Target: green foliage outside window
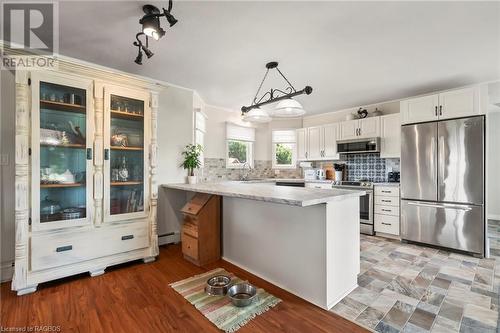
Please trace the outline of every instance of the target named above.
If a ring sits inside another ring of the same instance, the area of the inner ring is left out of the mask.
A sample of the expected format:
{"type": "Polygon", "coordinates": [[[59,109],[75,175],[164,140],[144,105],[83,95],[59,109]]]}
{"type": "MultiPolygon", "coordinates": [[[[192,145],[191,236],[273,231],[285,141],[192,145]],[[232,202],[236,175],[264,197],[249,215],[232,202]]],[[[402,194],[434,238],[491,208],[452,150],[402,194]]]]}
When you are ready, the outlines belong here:
{"type": "Polygon", "coordinates": [[[276,146],[276,161],[278,165],[291,165],[292,163],[292,149],[289,145],[277,143],[276,146]]]}
{"type": "Polygon", "coordinates": [[[229,159],[233,162],[230,162],[234,164],[239,164],[247,162],[247,145],[245,142],[237,141],[229,141],[228,144],[228,155],[229,159]]]}

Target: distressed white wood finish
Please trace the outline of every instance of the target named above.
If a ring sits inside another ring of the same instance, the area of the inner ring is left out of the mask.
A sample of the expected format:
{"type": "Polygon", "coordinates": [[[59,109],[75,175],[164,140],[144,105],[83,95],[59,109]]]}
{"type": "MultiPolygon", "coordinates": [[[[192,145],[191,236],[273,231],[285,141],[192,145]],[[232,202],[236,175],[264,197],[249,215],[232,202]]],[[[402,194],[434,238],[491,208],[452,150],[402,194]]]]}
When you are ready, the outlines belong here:
{"type": "Polygon", "coordinates": [[[30,125],[30,90],[28,85],[29,73],[25,71],[16,71],[16,118],[15,145],[15,197],[16,195],[15,205],[15,268],[12,281],[12,290],[17,290],[21,294],[32,292],[36,290],[36,284],[28,284],[29,242],[29,220],[30,216],[29,205],[30,186],[29,175],[29,147],[30,125]]]}
{"type": "Polygon", "coordinates": [[[153,261],[158,254],[158,243],[156,217],[157,193],[156,175],[157,159],[157,136],[158,92],[167,88],[153,81],[66,58],[62,58],[58,60],[58,70],[42,70],[34,72],[16,70],[16,152],[15,156],[16,170],[15,188],[16,204],[16,253],[12,289],[17,291],[19,296],[36,291],[37,284],[88,271],[93,276],[103,274],[108,266],[142,258],[146,262],[153,261]],[[77,87],[78,82],[88,82],[87,101],[87,128],[93,130],[91,134],[87,133],[87,148],[93,148],[93,157],[87,170],[87,182],[88,190],[87,206],[89,210],[87,223],[82,226],[73,226],[61,229],[57,224],[45,223],[51,227],[41,229],[29,224],[31,208],[38,209],[39,201],[31,202],[34,193],[39,190],[39,179],[32,181],[34,169],[39,167],[39,152],[34,150],[30,158],[29,149],[39,145],[35,128],[31,122],[33,117],[39,119],[39,115],[32,116],[31,112],[38,112],[38,78],[54,78],[54,83],[77,87]],[[123,219],[104,223],[105,177],[110,172],[105,167],[103,152],[110,139],[105,140],[105,121],[107,109],[105,103],[105,87],[115,87],[121,91],[132,91],[139,92],[146,102],[144,167],[145,177],[145,212],[139,216],[129,216],[126,223],[120,223],[123,219]],[[74,246],[71,251],[56,252],[58,246],[64,246],[70,241],[74,246]],[[28,86],[28,78],[32,78],[32,85],[28,86]],[[131,238],[120,239],[128,235],[135,235],[131,238]]]}
{"type": "Polygon", "coordinates": [[[144,145],[143,156],[144,160],[143,171],[143,175],[144,211],[130,213],[111,215],[110,210],[110,178],[111,170],[110,159],[104,160],[104,222],[119,222],[141,218],[148,218],[150,207],[149,195],[150,191],[149,185],[150,179],[150,167],[149,152],[151,141],[151,121],[150,94],[144,90],[138,90],[120,86],[108,84],[104,86],[104,149],[110,149],[111,127],[111,107],[110,105],[111,95],[115,95],[144,101],[144,145]]]}

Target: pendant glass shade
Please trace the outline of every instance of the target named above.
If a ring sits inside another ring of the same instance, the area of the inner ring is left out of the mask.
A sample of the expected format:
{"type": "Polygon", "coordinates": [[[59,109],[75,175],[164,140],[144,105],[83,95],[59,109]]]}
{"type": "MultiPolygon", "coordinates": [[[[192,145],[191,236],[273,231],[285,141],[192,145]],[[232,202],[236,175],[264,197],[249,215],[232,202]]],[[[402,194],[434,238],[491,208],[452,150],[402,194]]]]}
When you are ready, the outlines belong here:
{"type": "Polygon", "coordinates": [[[249,111],[244,114],[243,119],[245,121],[251,122],[262,123],[270,122],[272,119],[266,111],[259,108],[256,108],[249,111]]]}
{"type": "Polygon", "coordinates": [[[296,117],[304,115],[306,113],[301,104],[297,101],[291,98],[287,98],[279,102],[273,111],[273,116],[278,117],[296,117]]]}

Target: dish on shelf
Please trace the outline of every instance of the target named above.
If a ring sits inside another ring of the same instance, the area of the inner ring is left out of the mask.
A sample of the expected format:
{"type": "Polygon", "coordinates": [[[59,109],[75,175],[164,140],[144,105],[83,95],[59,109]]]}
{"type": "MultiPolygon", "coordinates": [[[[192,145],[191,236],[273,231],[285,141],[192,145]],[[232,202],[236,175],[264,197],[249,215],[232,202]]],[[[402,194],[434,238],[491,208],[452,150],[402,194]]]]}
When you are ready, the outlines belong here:
{"type": "Polygon", "coordinates": [[[81,218],[84,216],[85,210],[86,209],[82,208],[70,207],[72,208],[67,208],[63,210],[62,209],[61,215],[62,219],[66,220],[71,219],[76,219],[81,218]]]}

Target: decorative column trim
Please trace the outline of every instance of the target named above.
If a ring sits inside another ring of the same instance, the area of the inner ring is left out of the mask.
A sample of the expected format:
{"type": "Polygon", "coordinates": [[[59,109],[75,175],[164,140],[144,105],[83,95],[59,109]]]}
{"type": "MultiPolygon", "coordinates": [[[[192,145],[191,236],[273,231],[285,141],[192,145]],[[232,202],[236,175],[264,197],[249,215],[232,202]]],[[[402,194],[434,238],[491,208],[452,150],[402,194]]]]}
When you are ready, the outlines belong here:
{"type": "Polygon", "coordinates": [[[97,226],[101,225],[103,221],[103,189],[104,185],[103,170],[103,153],[104,141],[103,137],[104,115],[104,84],[100,82],[94,82],[94,114],[95,122],[94,145],[94,225],[97,226]]]}
{"type": "Polygon", "coordinates": [[[157,169],[157,129],[158,107],[159,105],[157,92],[151,92],[151,119],[150,152],[150,227],[151,249],[151,255],[156,257],[159,253],[157,227],[157,204],[158,198],[157,169]]]}

